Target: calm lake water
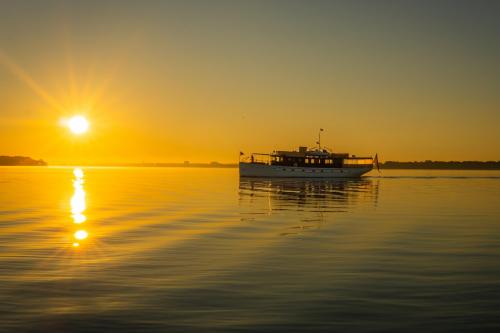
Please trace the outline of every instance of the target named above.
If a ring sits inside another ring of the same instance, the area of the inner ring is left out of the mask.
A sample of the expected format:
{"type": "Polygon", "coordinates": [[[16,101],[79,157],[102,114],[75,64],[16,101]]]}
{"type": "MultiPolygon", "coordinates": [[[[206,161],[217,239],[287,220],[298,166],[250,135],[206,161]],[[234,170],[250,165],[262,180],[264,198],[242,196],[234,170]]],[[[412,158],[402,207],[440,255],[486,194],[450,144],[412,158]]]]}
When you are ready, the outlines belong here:
{"type": "Polygon", "coordinates": [[[430,171],[388,170],[356,180],[293,180],[239,179],[237,169],[139,168],[85,168],[1,167],[0,172],[0,332],[234,332],[421,331],[498,331],[500,327],[500,171],[430,171]]]}

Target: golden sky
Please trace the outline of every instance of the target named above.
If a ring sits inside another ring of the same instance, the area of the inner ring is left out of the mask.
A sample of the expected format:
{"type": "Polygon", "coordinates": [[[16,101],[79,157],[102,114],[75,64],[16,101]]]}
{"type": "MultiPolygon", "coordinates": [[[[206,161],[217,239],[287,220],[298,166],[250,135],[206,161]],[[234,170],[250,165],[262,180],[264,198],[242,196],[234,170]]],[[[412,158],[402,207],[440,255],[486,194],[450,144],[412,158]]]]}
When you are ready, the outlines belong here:
{"type": "Polygon", "coordinates": [[[13,2],[2,3],[0,16],[0,155],[24,155],[44,159],[50,163],[173,162],[237,161],[239,152],[267,152],[277,149],[291,149],[301,145],[314,145],[319,127],[324,128],[323,143],[336,151],[364,155],[380,154],[382,160],[500,160],[500,24],[497,15],[500,6],[494,2],[471,1],[365,2],[341,1],[94,1],[71,2],[67,1],[13,2]],[[61,125],[61,119],[76,114],[85,115],[91,123],[89,132],[76,137],[61,125]]]}

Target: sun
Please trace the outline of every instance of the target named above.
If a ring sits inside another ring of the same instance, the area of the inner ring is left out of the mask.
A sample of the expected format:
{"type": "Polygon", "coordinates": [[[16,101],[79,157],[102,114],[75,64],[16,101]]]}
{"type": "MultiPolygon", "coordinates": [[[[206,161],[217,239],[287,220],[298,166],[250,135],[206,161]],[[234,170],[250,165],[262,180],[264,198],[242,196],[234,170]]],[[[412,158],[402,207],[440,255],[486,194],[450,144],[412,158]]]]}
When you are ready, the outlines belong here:
{"type": "Polygon", "coordinates": [[[78,135],[82,134],[88,131],[89,126],[89,122],[88,121],[85,117],[80,115],[77,115],[72,117],[67,121],[67,125],[71,132],[78,135]]]}

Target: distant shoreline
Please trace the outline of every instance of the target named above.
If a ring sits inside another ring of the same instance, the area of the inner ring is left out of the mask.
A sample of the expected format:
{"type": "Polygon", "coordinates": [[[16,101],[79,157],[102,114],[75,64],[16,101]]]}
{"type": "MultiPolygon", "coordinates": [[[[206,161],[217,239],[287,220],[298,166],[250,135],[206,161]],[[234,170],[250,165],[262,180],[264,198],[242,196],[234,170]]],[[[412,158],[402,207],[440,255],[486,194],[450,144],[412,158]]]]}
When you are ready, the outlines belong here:
{"type": "Polygon", "coordinates": [[[5,156],[0,156],[0,166],[47,166],[47,163],[43,160],[42,159],[38,160],[33,159],[29,157],[23,156],[7,156],[3,155],[5,156]]]}
{"type": "MultiPolygon", "coordinates": [[[[400,162],[401,161],[387,161],[380,164],[380,169],[398,169],[443,170],[500,170],[500,161],[432,161],[428,160],[426,161],[400,162]]],[[[186,162],[182,163],[122,163],[88,164],[81,164],[78,166],[97,167],[172,167],[195,168],[237,168],[239,163],[221,163],[217,162],[203,163],[195,163],[186,162]]],[[[21,156],[0,156],[0,166],[49,166],[43,159],[36,160],[29,157],[21,156]]],[[[51,166],[71,167],[76,165],[64,164],[59,165],[49,165],[51,166]]]]}
{"type": "MultiPolygon", "coordinates": [[[[388,161],[384,163],[380,163],[380,169],[390,169],[409,170],[413,169],[424,170],[500,170],[500,162],[461,161],[451,162],[434,161],[412,162],[404,162],[388,161]]],[[[213,162],[211,163],[131,163],[111,164],[89,165],[81,165],[83,166],[106,167],[171,167],[194,168],[238,168],[238,163],[217,163],[213,162]]]]}
{"type": "Polygon", "coordinates": [[[405,162],[391,161],[387,161],[380,164],[380,169],[413,169],[436,170],[500,170],[500,161],[423,161],[405,162]]]}
{"type": "MultiPolygon", "coordinates": [[[[127,163],[105,164],[79,164],[79,166],[84,167],[146,167],[172,167],[195,168],[237,168],[239,164],[235,163],[216,163],[212,162],[212,163],[159,163],[127,163]]],[[[50,165],[53,166],[62,166],[60,167],[69,166],[74,166],[76,165],[64,164],[60,164],[58,165],[50,165]]]]}

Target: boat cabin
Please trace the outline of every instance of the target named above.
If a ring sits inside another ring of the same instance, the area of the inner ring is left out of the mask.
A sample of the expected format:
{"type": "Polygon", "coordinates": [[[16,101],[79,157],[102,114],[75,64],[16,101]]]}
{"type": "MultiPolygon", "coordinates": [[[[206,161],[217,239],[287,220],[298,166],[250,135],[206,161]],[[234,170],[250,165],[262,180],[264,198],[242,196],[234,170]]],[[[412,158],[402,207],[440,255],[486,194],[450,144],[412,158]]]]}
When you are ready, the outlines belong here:
{"type": "Polygon", "coordinates": [[[353,155],[351,156],[347,153],[333,153],[323,149],[308,150],[307,147],[299,147],[298,151],[275,151],[270,154],[251,154],[251,163],[266,164],[280,166],[289,166],[305,168],[309,167],[316,168],[335,168],[358,167],[365,167],[373,164],[373,159],[370,157],[357,157],[353,155]],[[261,159],[265,156],[268,158],[261,159]]]}

